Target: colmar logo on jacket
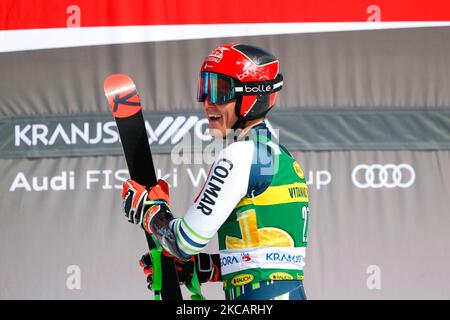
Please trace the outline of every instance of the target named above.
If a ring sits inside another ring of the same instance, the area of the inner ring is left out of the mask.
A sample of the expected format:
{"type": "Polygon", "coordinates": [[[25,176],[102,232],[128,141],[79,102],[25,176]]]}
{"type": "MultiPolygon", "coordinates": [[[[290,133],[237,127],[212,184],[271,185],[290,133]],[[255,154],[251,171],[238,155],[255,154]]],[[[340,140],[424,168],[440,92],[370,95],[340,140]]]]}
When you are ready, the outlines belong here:
{"type": "Polygon", "coordinates": [[[200,199],[197,209],[201,210],[204,215],[210,215],[214,206],[221,190],[224,183],[225,183],[224,179],[228,177],[229,173],[233,168],[233,163],[227,159],[223,158],[218,160],[216,164],[213,168],[213,171],[211,177],[205,187],[205,189],[200,199]]]}

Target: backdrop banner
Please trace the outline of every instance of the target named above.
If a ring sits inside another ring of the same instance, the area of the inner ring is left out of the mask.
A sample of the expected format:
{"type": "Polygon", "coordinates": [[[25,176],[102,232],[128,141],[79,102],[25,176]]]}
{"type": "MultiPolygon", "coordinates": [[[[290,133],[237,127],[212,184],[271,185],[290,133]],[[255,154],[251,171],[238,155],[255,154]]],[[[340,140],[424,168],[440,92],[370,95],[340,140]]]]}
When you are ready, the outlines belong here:
{"type": "MultiPolygon", "coordinates": [[[[300,110],[281,110],[270,115],[268,123],[276,132],[280,142],[291,150],[317,151],[336,150],[397,150],[402,149],[429,150],[450,149],[450,109],[424,110],[354,110],[300,110]],[[298,119],[302,119],[302,125],[298,126],[298,119]]],[[[0,158],[75,156],[104,155],[120,155],[122,151],[115,122],[109,113],[97,113],[66,116],[26,117],[13,117],[0,119],[0,134],[3,138],[0,143],[0,158]]],[[[201,112],[145,112],[148,139],[154,153],[171,153],[178,149],[184,152],[202,152],[212,143],[207,120],[201,112]]]]}
{"type": "MultiPolygon", "coordinates": [[[[121,187],[128,174],[115,126],[103,92],[103,80],[112,73],[126,73],[134,79],[141,97],[158,177],[169,181],[174,215],[183,216],[204,183],[215,147],[209,135],[201,104],[196,101],[197,76],[202,61],[212,49],[223,43],[241,42],[265,48],[280,59],[284,82],[275,107],[268,115],[270,125],[301,164],[309,184],[311,213],[305,271],[305,289],[309,299],[450,299],[450,200],[450,27],[316,33],[265,33],[244,37],[242,30],[251,31],[274,18],[280,23],[296,22],[294,18],[278,11],[251,25],[248,21],[202,21],[199,15],[188,21],[181,19],[158,21],[159,14],[149,17],[145,14],[135,21],[94,18],[88,12],[98,12],[106,2],[78,1],[80,7],[65,11],[72,2],[60,1],[52,8],[61,14],[36,15],[36,21],[20,14],[24,1],[15,7],[9,0],[0,5],[0,66],[3,77],[0,88],[0,299],[151,299],[138,260],[147,251],[143,231],[127,222],[121,210],[121,187]],[[138,31],[123,32],[130,23],[135,27],[143,20],[151,22],[152,35],[170,37],[169,27],[157,29],[169,21],[186,32],[197,22],[203,25],[202,33],[198,37],[163,41],[159,38],[110,43],[107,39],[136,35],[138,31]],[[66,17],[77,22],[77,11],[88,28],[65,28],[66,17]],[[84,43],[86,32],[97,32],[106,42],[84,43]],[[236,22],[246,23],[237,35],[227,33],[236,22]]],[[[341,10],[339,21],[365,22],[377,10],[369,2],[354,11],[341,10]]],[[[220,283],[207,283],[203,287],[207,299],[224,299],[220,283]]],[[[431,10],[428,17],[415,16],[417,21],[442,21],[446,16],[431,10]]],[[[217,252],[217,241],[215,237],[206,248],[207,253],[217,252]]],[[[334,12],[329,7],[326,15],[309,22],[324,22],[334,12]]],[[[140,7],[141,2],[132,0],[132,11],[140,7]]],[[[392,12],[391,20],[398,21],[399,11],[392,12]]]]}
{"type": "MultiPolygon", "coordinates": [[[[311,215],[305,274],[305,288],[310,299],[438,299],[450,297],[447,281],[450,262],[448,255],[450,247],[448,196],[450,192],[450,151],[406,151],[363,151],[295,152],[294,155],[303,167],[309,187],[311,215]]],[[[100,156],[46,159],[0,160],[2,180],[0,187],[0,200],[3,208],[0,217],[0,271],[0,298],[7,299],[144,299],[149,297],[146,287],[145,276],[138,265],[139,258],[147,250],[145,241],[140,228],[127,222],[121,211],[121,184],[128,176],[124,159],[120,156],[100,156]]],[[[182,217],[203,185],[209,166],[202,164],[187,164],[173,165],[170,155],[155,155],[157,175],[169,182],[174,215],[182,217]]],[[[204,289],[208,299],[220,299],[224,297],[219,284],[205,284],[204,289]]],[[[207,247],[207,252],[218,252],[217,240],[215,237],[207,247]]]]}

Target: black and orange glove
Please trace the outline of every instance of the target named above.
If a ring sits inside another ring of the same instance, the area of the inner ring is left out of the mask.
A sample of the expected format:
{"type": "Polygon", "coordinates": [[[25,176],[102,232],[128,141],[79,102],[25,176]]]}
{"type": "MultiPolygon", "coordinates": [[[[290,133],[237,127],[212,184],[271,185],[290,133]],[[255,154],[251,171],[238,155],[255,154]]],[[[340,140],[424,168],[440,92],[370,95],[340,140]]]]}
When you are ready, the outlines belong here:
{"type": "Polygon", "coordinates": [[[136,224],[138,224],[151,234],[149,227],[151,220],[156,213],[162,208],[167,210],[170,204],[169,193],[169,188],[167,182],[160,179],[155,186],[148,189],[133,180],[128,180],[123,183],[122,198],[122,208],[129,222],[136,224]]]}
{"type": "MultiPolygon", "coordinates": [[[[200,283],[221,281],[220,268],[220,258],[218,254],[211,255],[209,254],[201,253],[191,257],[188,261],[182,261],[176,258],[172,255],[164,250],[161,253],[174,259],[179,282],[181,284],[189,283],[191,280],[193,275],[194,261],[197,274],[200,283]]],[[[151,256],[148,252],[141,257],[139,264],[143,269],[144,273],[147,277],[148,288],[152,291],[153,277],[153,266],[151,256]]]]}

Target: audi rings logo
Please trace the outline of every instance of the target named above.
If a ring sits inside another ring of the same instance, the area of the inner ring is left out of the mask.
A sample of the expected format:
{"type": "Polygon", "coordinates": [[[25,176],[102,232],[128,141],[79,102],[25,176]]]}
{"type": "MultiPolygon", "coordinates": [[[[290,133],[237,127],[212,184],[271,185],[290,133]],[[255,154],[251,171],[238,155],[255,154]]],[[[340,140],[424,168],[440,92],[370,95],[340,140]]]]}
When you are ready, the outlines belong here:
{"type": "Polygon", "coordinates": [[[397,187],[402,188],[408,188],[415,182],[415,172],[412,166],[408,164],[384,164],[386,165],[374,164],[370,165],[362,164],[355,167],[352,172],[352,180],[355,186],[359,188],[393,188],[397,187]]]}

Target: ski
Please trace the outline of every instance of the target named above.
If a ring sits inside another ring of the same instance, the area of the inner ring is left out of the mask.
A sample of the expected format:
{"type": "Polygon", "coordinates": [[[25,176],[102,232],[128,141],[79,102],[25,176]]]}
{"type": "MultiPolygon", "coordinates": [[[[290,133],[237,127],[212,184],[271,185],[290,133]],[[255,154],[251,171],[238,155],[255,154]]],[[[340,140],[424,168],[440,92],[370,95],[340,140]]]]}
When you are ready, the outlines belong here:
{"type": "MultiPolygon", "coordinates": [[[[104,90],[111,110],[116,122],[128,168],[131,179],[147,187],[155,186],[157,182],[151,151],[149,144],[142,111],[141,103],[134,82],[129,76],[122,74],[113,74],[106,78],[104,82],[104,90]]],[[[172,300],[183,300],[175,266],[173,259],[161,254],[161,247],[153,237],[144,231],[150,252],[152,254],[154,269],[154,277],[153,290],[155,295],[155,299],[172,300]]]]}

